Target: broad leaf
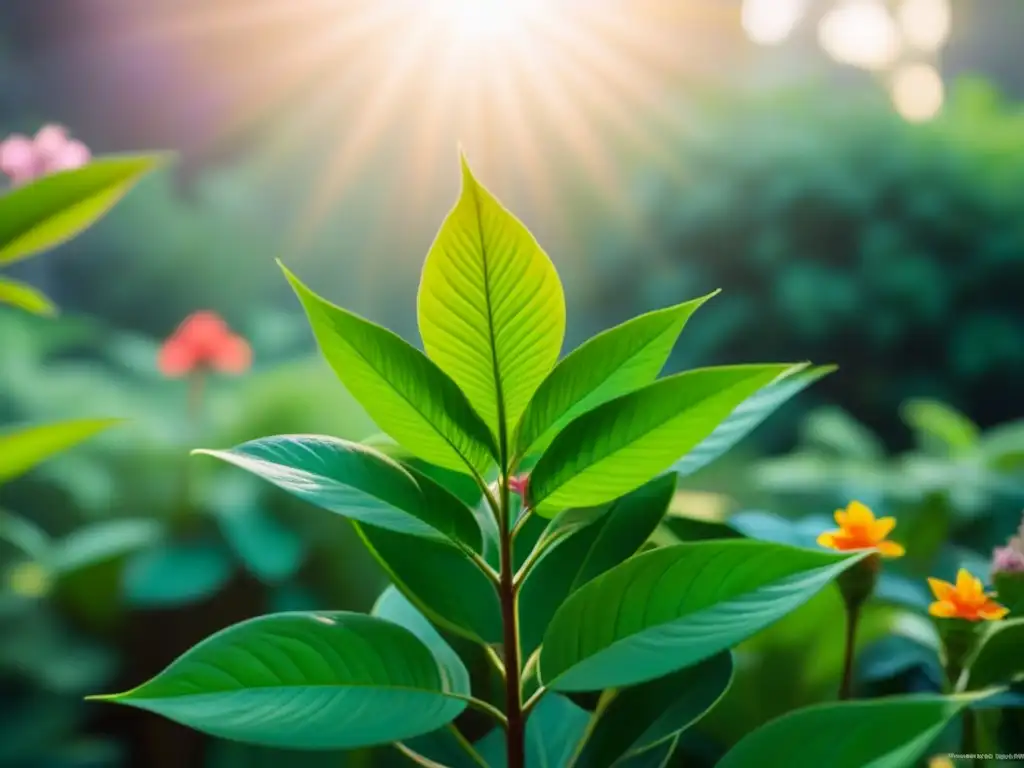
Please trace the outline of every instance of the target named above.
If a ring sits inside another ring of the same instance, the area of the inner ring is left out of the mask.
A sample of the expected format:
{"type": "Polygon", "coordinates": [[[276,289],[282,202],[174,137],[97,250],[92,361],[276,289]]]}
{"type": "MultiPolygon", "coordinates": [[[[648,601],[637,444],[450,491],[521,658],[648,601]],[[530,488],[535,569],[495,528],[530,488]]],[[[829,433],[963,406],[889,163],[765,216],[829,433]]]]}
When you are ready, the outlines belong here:
{"type": "Polygon", "coordinates": [[[444,222],[426,258],[418,296],[419,327],[426,352],[456,382],[495,435],[508,440],[531,396],[557,361],[563,341],[566,318],[563,291],[555,268],[528,230],[475,179],[463,157],[461,197],[444,222]]]}
{"type": "Polygon", "coordinates": [[[612,399],[653,381],[661,372],[681,331],[692,314],[718,291],[701,298],[639,316],[589,339],[560,362],[540,385],[523,414],[516,432],[515,455],[521,457],[546,447],[552,437],[578,416],[612,399]]]}
{"type": "Polygon", "coordinates": [[[54,568],[61,574],[69,574],[81,569],[119,558],[155,544],[164,536],[164,529],[157,521],[146,519],[122,519],[98,522],[79,528],[60,541],[54,548],[54,568]]]}
{"type": "Polygon", "coordinates": [[[123,573],[123,586],[126,599],[130,604],[138,607],[159,609],[177,607],[211,597],[227,583],[232,573],[232,564],[226,552],[214,541],[199,540],[194,542],[170,543],[138,552],[128,562],[123,573]]]}
{"type": "Polygon", "coordinates": [[[53,316],[57,314],[57,310],[55,306],[46,296],[30,285],[6,278],[0,278],[0,304],[6,304],[37,315],[46,316],[53,316]]]}
{"type": "Polygon", "coordinates": [[[562,508],[598,505],[624,494],[671,467],[673,463],[707,437],[742,401],[789,369],[789,365],[746,365],[701,369],[671,376],[609,402],[575,420],[558,435],[538,462],[531,475],[529,489],[529,502],[541,515],[549,517],[562,508]]]}
{"type": "Polygon", "coordinates": [[[430,359],[392,332],[330,303],[313,293],[286,269],[282,267],[304,307],[322,353],[344,385],[379,427],[406,448],[427,461],[462,472],[469,467],[482,475],[497,455],[491,434],[455,383],[430,359]]]}
{"type": "Polygon", "coordinates": [[[117,419],[84,419],[22,428],[0,434],[0,484],[9,481],[23,474],[49,458],[74,446],[119,423],[117,419]]]}
{"type": "Polygon", "coordinates": [[[500,643],[502,639],[500,606],[494,585],[485,575],[462,551],[444,541],[407,535],[353,522],[356,531],[395,585],[417,608],[433,622],[463,637],[487,643],[500,643]]]}
{"type": "Polygon", "coordinates": [[[608,699],[600,709],[597,722],[575,765],[579,768],[609,768],[626,755],[643,752],[657,745],[672,741],[675,736],[695,722],[719,700],[730,685],[733,672],[732,656],[727,650],[697,665],[644,684],[606,693],[608,699]]]}
{"type": "MultiPolygon", "coordinates": [[[[663,475],[611,503],[605,511],[592,522],[579,528],[554,545],[535,565],[524,582],[520,596],[520,629],[522,652],[527,656],[539,647],[551,618],[569,595],[593,579],[636,553],[657,527],[665,513],[675,490],[676,480],[675,475],[663,475]]],[[[552,523],[560,522],[561,516],[552,523]]]]}
{"type": "Polygon", "coordinates": [[[718,764],[718,768],[745,768],[763,764],[766,755],[785,755],[787,768],[890,768],[912,768],[939,734],[971,701],[971,697],[911,696],[895,696],[882,699],[818,705],[784,715],[743,738],[718,764]]]}
{"type": "Polygon", "coordinates": [[[732,448],[761,424],[778,409],[809,386],[835,370],[833,366],[808,368],[802,365],[793,368],[746,399],[706,438],[673,465],[672,469],[682,477],[690,475],[706,466],[732,448]]]}
{"type": "Polygon", "coordinates": [[[72,238],[91,225],[109,210],[146,174],[165,162],[165,157],[155,155],[114,157],[99,159],[81,168],[57,173],[16,189],[0,197],[0,264],[7,264],[54,247],[72,238]]]}
{"type": "Polygon", "coordinates": [[[355,520],[402,533],[449,538],[479,553],[482,545],[480,529],[472,512],[455,496],[436,483],[403,467],[397,462],[367,446],[331,437],[308,435],[285,435],[251,441],[227,451],[198,451],[235,465],[314,505],[355,520]]]}
{"type": "Polygon", "coordinates": [[[132,691],[102,699],[151,711],[206,734],[257,745],[308,750],[349,749],[385,743],[427,733],[455,719],[465,708],[470,691],[448,680],[428,648],[409,630],[381,619],[358,614],[337,612],[280,614],[252,619],[222,631],[191,649],[157,677],[132,691]]]}
{"type": "Polygon", "coordinates": [[[866,555],[862,552],[847,556],[756,541],[732,540],[689,543],[656,549],[630,559],[581,588],[562,605],[547,629],[540,657],[540,679],[551,689],[563,691],[588,691],[639,684],[701,662],[765,628],[811,598],[839,574],[866,555]]]}
{"type": "Polygon", "coordinates": [[[1024,618],[1015,618],[991,624],[980,638],[976,649],[967,663],[967,687],[972,690],[979,690],[993,685],[1018,681],[1024,678],[1024,618]]]}

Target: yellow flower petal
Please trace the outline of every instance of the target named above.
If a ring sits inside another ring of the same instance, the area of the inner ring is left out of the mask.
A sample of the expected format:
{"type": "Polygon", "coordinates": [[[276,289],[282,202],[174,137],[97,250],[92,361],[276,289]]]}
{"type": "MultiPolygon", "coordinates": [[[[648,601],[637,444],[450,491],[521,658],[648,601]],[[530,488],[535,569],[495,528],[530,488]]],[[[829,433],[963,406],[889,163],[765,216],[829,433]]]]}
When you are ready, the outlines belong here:
{"type": "Polygon", "coordinates": [[[958,616],[958,609],[954,603],[943,600],[931,603],[929,607],[929,614],[936,617],[943,618],[950,618],[958,616]]]}
{"type": "Polygon", "coordinates": [[[892,541],[881,541],[876,544],[877,551],[884,556],[893,558],[903,556],[905,553],[905,548],[901,545],[892,541]]]}
{"type": "Polygon", "coordinates": [[[956,585],[956,592],[963,598],[970,600],[975,600],[983,597],[983,586],[980,580],[975,577],[965,569],[962,568],[958,570],[956,585]]]}
{"type": "Polygon", "coordinates": [[[979,609],[978,614],[982,619],[991,620],[1000,620],[1009,613],[1009,609],[993,601],[989,600],[986,604],[979,609]]]}
{"type": "Polygon", "coordinates": [[[840,528],[845,528],[849,523],[846,511],[842,509],[837,509],[834,513],[834,517],[836,524],[840,526],[840,528]]]}
{"type": "Polygon", "coordinates": [[[873,512],[864,504],[858,501],[851,501],[848,505],[846,511],[847,523],[850,525],[870,526],[875,520],[873,512]]]}
{"type": "Polygon", "coordinates": [[[956,594],[956,589],[953,584],[936,578],[928,578],[927,581],[936,599],[940,601],[950,601],[956,594]]]}
{"type": "Polygon", "coordinates": [[[874,521],[870,528],[871,536],[878,541],[885,539],[894,528],[896,524],[895,518],[891,517],[882,517],[874,521]]]}
{"type": "Polygon", "coordinates": [[[839,532],[824,532],[817,537],[817,542],[820,546],[828,548],[835,548],[835,535],[839,532]]]}

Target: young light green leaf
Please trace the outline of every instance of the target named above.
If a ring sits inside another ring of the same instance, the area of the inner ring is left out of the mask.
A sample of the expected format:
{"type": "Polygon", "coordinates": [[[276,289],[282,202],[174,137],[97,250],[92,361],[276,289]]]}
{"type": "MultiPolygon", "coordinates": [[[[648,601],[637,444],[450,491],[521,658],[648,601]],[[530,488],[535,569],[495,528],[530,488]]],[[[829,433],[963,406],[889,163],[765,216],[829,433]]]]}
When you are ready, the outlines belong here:
{"type": "Polygon", "coordinates": [[[28,519],[0,510],[0,541],[5,541],[14,546],[41,564],[49,566],[52,558],[54,543],[46,532],[28,519]]]}
{"type": "Polygon", "coordinates": [[[980,690],[994,685],[1020,681],[1024,676],[1024,655],[1021,650],[1024,646],[1024,618],[1011,618],[1006,620],[992,623],[978,641],[977,647],[966,665],[967,670],[966,685],[967,690],[980,690]]]}
{"type": "Polygon", "coordinates": [[[946,404],[938,401],[921,399],[916,399],[907,402],[901,410],[904,421],[915,431],[923,448],[935,448],[944,453],[951,455],[959,455],[972,450],[978,446],[980,438],[980,431],[977,425],[965,415],[946,404]]]}
{"type": "Polygon", "coordinates": [[[118,419],[83,419],[14,429],[0,434],[0,483],[7,482],[23,474],[49,458],[74,446],[119,423],[118,419]]]}
{"type": "Polygon", "coordinates": [[[531,396],[557,360],[563,342],[566,318],[563,290],[555,268],[528,230],[475,179],[463,157],[462,164],[462,190],[458,202],[447,217],[426,259],[418,296],[419,327],[427,353],[456,382],[500,442],[508,440],[531,396]]]}
{"type": "Polygon", "coordinates": [[[8,264],[57,246],[79,234],[106,213],[145,175],[166,162],[166,156],[148,155],[101,158],[81,168],[57,173],[16,189],[0,197],[0,264],[8,264]]]}
{"type": "Polygon", "coordinates": [[[379,427],[417,456],[450,469],[466,472],[468,468],[480,474],[485,473],[497,453],[489,430],[476,414],[456,384],[430,359],[392,332],[328,302],[313,293],[283,266],[286,275],[304,307],[322,353],[344,385],[379,427]]]}
{"type": "Polygon", "coordinates": [[[706,466],[732,448],[787,402],[815,382],[836,370],[835,366],[825,366],[809,368],[801,364],[792,368],[745,400],[706,438],[673,465],[672,469],[681,477],[689,476],[706,466]]]}
{"type": "Polygon", "coordinates": [[[546,448],[552,438],[576,417],[612,399],[653,381],[662,370],[678,337],[691,315],[710,298],[716,295],[717,291],[697,299],[642,315],[592,337],[563,359],[542,382],[527,406],[517,427],[515,439],[515,456],[520,457],[546,448]]]}
{"type": "Polygon", "coordinates": [[[573,768],[610,768],[625,756],[643,752],[672,739],[699,719],[718,702],[730,685],[733,672],[732,655],[727,651],[716,655],[697,665],[644,684],[606,693],[607,700],[598,709],[597,720],[583,749],[573,768]]]}
{"type": "Polygon", "coordinates": [[[568,692],[597,690],[640,684],[698,663],[729,648],[766,627],[811,598],[838,575],[865,556],[865,552],[845,555],[748,540],[688,543],[656,549],[634,557],[581,588],[562,605],[547,628],[539,661],[540,679],[551,689],[568,692]]]}
{"type": "Polygon", "coordinates": [[[530,477],[529,502],[538,513],[548,518],[562,508],[599,505],[626,493],[669,468],[683,455],[702,441],[748,397],[792,367],[776,364],[729,366],[695,370],[668,377],[604,404],[576,419],[558,435],[538,462],[530,477]]]}
{"type": "Polygon", "coordinates": [[[352,749],[391,742],[429,732],[450,722],[464,710],[471,691],[446,678],[430,650],[409,630],[379,618],[350,613],[287,613],[261,617],[230,627],[195,646],[154,679],[129,692],[99,699],[147,710],[212,736],[264,746],[307,750],[352,749]]]}
{"type": "Polygon", "coordinates": [[[432,622],[458,635],[483,643],[500,643],[503,635],[499,599],[493,583],[461,550],[442,540],[408,535],[352,521],[353,525],[367,547],[398,589],[432,622]]]}
{"type": "Polygon", "coordinates": [[[284,435],[251,441],[226,451],[202,450],[196,452],[220,459],[243,469],[310,503],[354,520],[408,534],[449,538],[479,553],[482,546],[480,529],[472,512],[457,498],[443,487],[368,446],[331,437],[311,435],[284,435]]]}
{"type": "Polygon", "coordinates": [[[889,696],[876,700],[822,704],[795,711],[773,720],[739,741],[718,764],[719,768],[744,768],[762,764],[766,755],[786,755],[786,768],[820,768],[826,764],[830,768],[912,768],[939,734],[973,699],[966,696],[889,696]]]}
{"type": "Polygon", "coordinates": [[[50,317],[57,315],[57,308],[46,296],[30,285],[6,278],[0,277],[0,304],[6,304],[33,314],[50,317]]]}
{"type": "MultiPolygon", "coordinates": [[[[540,644],[551,619],[568,596],[588,582],[634,555],[654,531],[664,516],[675,491],[676,477],[669,473],[659,477],[609,504],[603,514],[568,534],[539,559],[523,583],[520,595],[520,640],[523,656],[529,656],[540,644]]],[[[553,525],[561,520],[556,518],[553,525]]]]}
{"type": "Polygon", "coordinates": [[[158,543],[164,534],[163,526],[155,520],[145,519],[118,519],[98,522],[79,528],[57,543],[54,548],[54,569],[63,576],[85,568],[119,558],[158,543]]]}

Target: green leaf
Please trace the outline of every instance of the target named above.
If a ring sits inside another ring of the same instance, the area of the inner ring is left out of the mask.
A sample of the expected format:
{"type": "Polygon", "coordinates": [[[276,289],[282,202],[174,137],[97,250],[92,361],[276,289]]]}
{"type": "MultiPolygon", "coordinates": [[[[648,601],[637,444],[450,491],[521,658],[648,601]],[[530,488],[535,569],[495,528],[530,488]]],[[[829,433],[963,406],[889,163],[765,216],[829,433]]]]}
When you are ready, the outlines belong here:
{"type": "Polygon", "coordinates": [[[894,696],[876,700],[823,704],[795,711],[770,722],[742,739],[718,764],[718,768],[745,768],[763,764],[766,755],[785,755],[787,768],[819,768],[826,765],[830,768],[910,768],[916,764],[939,734],[971,701],[970,697],[929,696],[894,696]]]}
{"type": "Polygon", "coordinates": [[[655,746],[668,742],[703,716],[723,695],[731,683],[733,668],[731,653],[727,651],[716,655],[699,664],[644,684],[607,693],[590,736],[574,766],[581,768],[609,768],[626,755],[643,752],[655,746]]]}
{"type": "Polygon", "coordinates": [[[980,690],[994,685],[1018,681],[1024,677],[1024,655],[1021,651],[1024,646],[1024,618],[1014,618],[992,623],[979,639],[977,647],[965,666],[968,671],[966,684],[968,690],[980,690]]]}
{"type": "Polygon", "coordinates": [[[74,446],[119,423],[118,419],[83,419],[21,428],[0,434],[0,483],[7,482],[23,474],[49,458],[74,446]]]}
{"type": "Polygon", "coordinates": [[[63,576],[85,568],[119,558],[157,543],[163,537],[164,529],[157,521],[145,519],[122,519],[97,522],[77,529],[58,543],[54,550],[54,568],[63,576]]]}
{"type": "MultiPolygon", "coordinates": [[[[590,523],[575,530],[558,542],[539,559],[524,581],[520,595],[520,630],[522,651],[526,657],[539,647],[550,620],[567,597],[588,582],[635,554],[655,530],[665,514],[675,490],[676,478],[670,474],[661,476],[608,505],[604,512],[590,523]]],[[[560,522],[562,515],[551,524],[560,522]]]]}
{"type": "Polygon", "coordinates": [[[636,556],[585,585],[562,605],[547,629],[540,657],[539,677],[547,687],[561,691],[588,691],[639,684],[699,663],[763,629],[810,599],[834,578],[866,555],[863,551],[849,556],[750,540],[693,542],[661,548],[636,556]]]}
{"type": "Polygon", "coordinates": [[[463,157],[461,197],[444,222],[425,260],[418,297],[419,326],[426,352],[455,381],[501,443],[509,438],[535,390],[557,361],[563,341],[566,321],[564,294],[555,268],[528,230],[475,179],[463,157]]]}
{"type": "Polygon", "coordinates": [[[475,412],[458,386],[430,359],[392,332],[330,303],[313,293],[282,265],[285,274],[303,305],[322,353],[343,384],[379,427],[406,448],[424,460],[464,473],[468,466],[481,475],[486,472],[497,452],[488,428],[475,412]]]}
{"type": "Polygon", "coordinates": [[[678,337],[691,315],[710,298],[716,295],[717,291],[697,299],[642,315],[601,333],[588,340],[562,360],[542,382],[524,412],[516,431],[516,457],[522,457],[535,450],[542,451],[554,436],[576,417],[608,401],[653,381],[661,372],[678,337]]]}
{"type": "Polygon", "coordinates": [[[350,749],[381,744],[429,732],[455,719],[465,708],[470,691],[447,680],[430,650],[409,630],[382,619],[351,613],[282,613],[253,619],[224,630],[191,649],[154,679],[131,691],[102,699],[154,712],[191,728],[216,737],[265,746],[309,750],[350,749]]]}
{"type": "Polygon", "coordinates": [[[449,538],[479,553],[482,546],[481,532],[473,514],[459,499],[436,483],[367,446],[331,437],[307,435],[285,435],[251,441],[226,451],[201,450],[196,453],[209,455],[235,465],[316,506],[352,519],[402,533],[449,538]]]}
{"type": "Polygon", "coordinates": [[[251,574],[266,584],[278,584],[294,577],[302,565],[306,552],[306,546],[299,534],[285,525],[273,515],[258,506],[240,509],[218,516],[221,529],[229,545],[251,574]]]}
{"type": "MultiPolygon", "coordinates": [[[[548,692],[537,704],[527,720],[525,738],[527,768],[552,768],[571,765],[572,756],[585,732],[590,718],[590,714],[565,697],[548,692]]],[[[477,748],[490,768],[507,768],[505,732],[497,728],[477,744],[477,748]]]]}
{"type": "Polygon", "coordinates": [[[691,475],[709,464],[729,450],[754,430],[778,409],[813,383],[836,370],[835,366],[823,366],[811,368],[799,364],[778,379],[770,383],[742,402],[713,432],[673,465],[672,469],[682,477],[691,475]]]}
{"type": "Polygon", "coordinates": [[[232,574],[232,565],[225,551],[215,541],[201,541],[165,544],[139,552],[128,561],[123,574],[125,597],[131,605],[147,608],[167,608],[181,606],[211,597],[226,584],[232,574]]]}
{"type": "Polygon", "coordinates": [[[81,168],[53,174],[28,185],[17,188],[0,198],[0,264],[7,264],[55,247],[79,234],[106,213],[145,175],[166,161],[162,155],[101,158],[81,168]]]}
{"type": "Polygon", "coordinates": [[[615,768],[667,768],[679,742],[679,736],[662,742],[651,748],[641,752],[634,753],[615,764],[615,768]]]}
{"type": "Polygon", "coordinates": [[[790,365],[745,365],[701,369],[671,376],[604,404],[576,419],[558,435],[538,462],[530,477],[529,500],[539,514],[549,517],[562,508],[598,505],[624,494],[671,467],[673,463],[707,437],[743,400],[790,369],[790,365]]]}
{"type": "Polygon", "coordinates": [[[503,638],[499,600],[494,585],[480,569],[459,549],[441,540],[407,535],[369,525],[353,522],[356,531],[395,585],[418,609],[434,623],[461,636],[483,643],[500,643],[503,638]]]}
{"type": "Polygon", "coordinates": [[[5,541],[16,547],[37,562],[49,566],[52,558],[53,542],[44,530],[31,521],[19,515],[14,515],[0,510],[0,541],[5,541]]]}
{"type": "Polygon", "coordinates": [[[902,408],[902,416],[907,425],[917,433],[919,440],[924,448],[934,447],[947,454],[960,455],[977,447],[980,439],[980,431],[977,425],[962,413],[939,401],[920,399],[908,401],[902,408]]]}
{"type": "Polygon", "coordinates": [[[6,304],[37,315],[51,317],[57,315],[57,308],[46,296],[30,285],[6,278],[0,278],[0,304],[6,304]]]}

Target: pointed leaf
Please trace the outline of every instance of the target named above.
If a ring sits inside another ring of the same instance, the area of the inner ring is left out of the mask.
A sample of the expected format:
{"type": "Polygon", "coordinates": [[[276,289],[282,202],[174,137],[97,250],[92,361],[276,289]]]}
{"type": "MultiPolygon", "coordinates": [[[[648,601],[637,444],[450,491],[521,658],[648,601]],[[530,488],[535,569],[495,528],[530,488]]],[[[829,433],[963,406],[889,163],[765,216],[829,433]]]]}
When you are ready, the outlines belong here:
{"type": "Polygon", "coordinates": [[[63,575],[104,562],[122,557],[159,542],[164,534],[164,529],[156,520],[144,519],[121,519],[98,522],[79,528],[57,543],[54,549],[54,568],[63,575]]]}
{"type": "Polygon", "coordinates": [[[656,379],[665,364],[678,337],[691,315],[718,291],[701,298],[639,316],[589,339],[560,362],[540,385],[523,414],[516,432],[516,455],[522,457],[534,451],[541,451],[550,443],[550,439],[576,417],[608,401],[631,391],[656,379]]]}
{"type": "Polygon", "coordinates": [[[0,541],[8,542],[39,563],[49,565],[52,557],[54,543],[45,531],[31,521],[19,515],[14,515],[0,510],[0,541]]]}
{"type": "Polygon", "coordinates": [[[733,447],[761,424],[778,409],[809,386],[835,370],[835,366],[825,366],[810,368],[800,365],[793,368],[746,399],[706,438],[673,465],[672,469],[682,477],[690,475],[706,466],[733,447]]]}
{"type": "Polygon", "coordinates": [[[561,508],[598,505],[629,492],[668,468],[683,455],[704,440],[742,401],[789,369],[790,365],[746,365],[702,369],[671,376],[602,405],[575,420],[558,435],[538,462],[530,477],[529,501],[539,514],[550,517],[561,508]]]}
{"type": "Polygon", "coordinates": [[[653,550],[635,557],[600,576],[569,597],[553,618],[546,632],[540,658],[540,679],[551,689],[563,691],[586,691],[639,684],[701,662],[763,629],[811,598],[835,577],[866,555],[863,551],[849,556],[748,540],[728,540],[680,544],[653,550]]]}
{"type": "Polygon", "coordinates": [[[344,385],[379,427],[406,448],[427,461],[462,472],[470,467],[481,475],[487,470],[496,454],[491,435],[456,384],[430,359],[392,332],[326,301],[309,290],[292,274],[282,267],[304,307],[322,353],[344,385]]]}
{"type": "Polygon", "coordinates": [[[463,158],[462,167],[462,189],[459,200],[446,219],[425,261],[418,297],[419,326],[426,352],[458,385],[495,435],[509,438],[534,391],[559,359],[566,322],[564,296],[555,268],[528,230],[477,181],[463,158]]]}
{"type": "Polygon", "coordinates": [[[57,314],[57,310],[55,306],[46,296],[30,285],[6,278],[0,278],[0,304],[6,304],[37,315],[46,316],[53,316],[57,314]]]}
{"type": "Polygon", "coordinates": [[[441,540],[413,536],[354,522],[354,527],[370,551],[398,589],[431,621],[461,636],[484,643],[500,643],[502,639],[500,604],[494,585],[485,575],[461,550],[441,540]]]}
{"type": "Polygon", "coordinates": [[[980,438],[980,431],[977,425],[962,413],[942,402],[922,399],[908,401],[902,408],[902,415],[905,422],[917,433],[918,439],[924,448],[935,447],[947,454],[957,455],[970,451],[978,446],[980,438]]]}
{"type": "Polygon", "coordinates": [[[283,613],[252,619],[224,630],[192,648],[157,677],[132,691],[102,699],[154,712],[191,728],[216,737],[265,746],[308,750],[349,749],[381,744],[429,732],[455,719],[464,710],[470,691],[448,681],[430,651],[411,631],[382,619],[351,613],[283,613]]]}
{"type": "Polygon", "coordinates": [[[830,768],[912,768],[942,731],[972,700],[968,697],[896,696],[876,700],[823,704],[795,711],[770,722],[742,739],[718,764],[718,768],[743,768],[763,764],[766,755],[785,756],[786,768],[819,768],[826,765],[830,768]]]}
{"type": "Polygon", "coordinates": [[[576,768],[609,768],[626,755],[643,752],[657,745],[672,741],[675,736],[702,717],[724,694],[731,682],[733,670],[731,653],[727,651],[716,655],[697,665],[647,683],[607,693],[609,700],[599,711],[598,720],[576,763],[576,768]]]}
{"type": "Polygon", "coordinates": [[[111,208],[145,175],[165,162],[165,157],[154,155],[101,158],[79,169],[60,172],[13,190],[0,198],[0,264],[7,264],[57,246],[72,238],[91,225],[111,208]]]}
{"type": "Polygon", "coordinates": [[[241,468],[314,505],[361,522],[407,534],[450,538],[479,553],[482,545],[481,534],[473,513],[455,496],[433,481],[408,469],[374,449],[337,438],[311,435],[285,435],[251,441],[227,451],[197,450],[241,468]]]}
{"type": "Polygon", "coordinates": [[[527,657],[540,645],[550,620],[568,596],[588,582],[635,554],[656,528],[665,514],[675,490],[676,478],[670,474],[661,476],[608,505],[608,509],[589,524],[575,530],[553,546],[537,562],[525,580],[520,595],[520,629],[522,652],[527,657]]]}
{"type": "Polygon", "coordinates": [[[977,690],[1004,683],[1017,682],[1024,678],[1024,618],[1012,618],[989,625],[979,639],[976,649],[967,664],[967,689],[977,690]]]}
{"type": "Polygon", "coordinates": [[[0,433],[0,483],[7,482],[23,474],[49,458],[74,446],[119,423],[117,419],[84,419],[36,426],[26,427],[0,433]]]}
{"type": "Polygon", "coordinates": [[[615,764],[615,768],[667,768],[679,742],[679,736],[661,742],[657,745],[644,751],[634,753],[615,764]]]}

